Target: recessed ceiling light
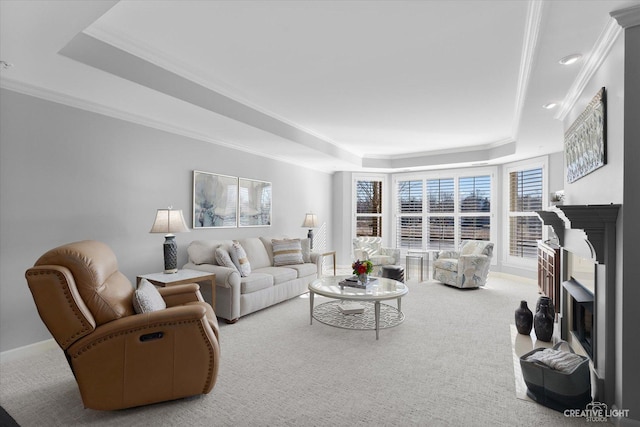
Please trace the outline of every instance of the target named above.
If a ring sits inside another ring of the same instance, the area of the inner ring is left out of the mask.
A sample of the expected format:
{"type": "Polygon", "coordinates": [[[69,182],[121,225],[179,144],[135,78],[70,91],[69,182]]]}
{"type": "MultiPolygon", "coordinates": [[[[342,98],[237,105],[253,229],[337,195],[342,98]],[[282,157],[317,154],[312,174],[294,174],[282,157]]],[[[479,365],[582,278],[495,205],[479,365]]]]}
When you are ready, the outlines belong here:
{"type": "Polygon", "coordinates": [[[581,54],[574,54],[566,56],[559,60],[559,63],[563,65],[569,65],[573,64],[579,60],[582,56],[581,54]]]}
{"type": "Polygon", "coordinates": [[[551,103],[544,104],[542,107],[546,109],[552,109],[556,107],[557,105],[557,103],[553,102],[549,102],[551,103]]]}

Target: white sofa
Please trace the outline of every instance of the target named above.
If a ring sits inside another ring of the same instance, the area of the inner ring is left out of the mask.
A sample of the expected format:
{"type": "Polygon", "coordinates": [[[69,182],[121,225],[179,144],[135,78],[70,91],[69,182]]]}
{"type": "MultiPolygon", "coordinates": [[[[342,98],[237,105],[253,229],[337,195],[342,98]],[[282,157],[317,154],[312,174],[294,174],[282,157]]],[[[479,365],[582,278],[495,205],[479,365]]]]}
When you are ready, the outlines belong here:
{"type": "Polygon", "coordinates": [[[238,269],[219,265],[215,256],[215,249],[221,248],[231,253],[234,240],[197,240],[190,243],[187,249],[190,261],[182,268],[210,272],[216,274],[216,291],[215,312],[217,316],[233,323],[243,316],[302,294],[308,291],[308,285],[321,274],[321,262],[319,254],[310,252],[308,239],[300,239],[304,263],[274,267],[272,237],[253,237],[237,240],[246,253],[251,272],[247,277],[242,277],[238,269]]]}

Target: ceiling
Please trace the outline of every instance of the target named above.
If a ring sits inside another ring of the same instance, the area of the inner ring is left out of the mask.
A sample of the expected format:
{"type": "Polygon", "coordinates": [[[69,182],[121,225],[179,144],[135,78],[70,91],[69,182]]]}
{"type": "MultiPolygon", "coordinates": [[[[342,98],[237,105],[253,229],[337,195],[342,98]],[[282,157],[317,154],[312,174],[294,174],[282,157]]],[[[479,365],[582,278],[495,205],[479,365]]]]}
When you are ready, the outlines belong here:
{"type": "Polygon", "coordinates": [[[576,82],[594,62],[602,39],[615,37],[619,28],[608,12],[640,4],[640,0],[611,1],[497,1],[493,0],[391,1],[13,1],[1,0],[0,5],[0,59],[13,65],[1,71],[0,86],[217,144],[325,171],[402,171],[501,163],[562,151],[563,118],[575,99],[576,82]],[[584,56],[572,66],[559,65],[559,59],[575,52],[584,56]],[[558,102],[556,109],[542,109],[543,103],[558,102]]]}

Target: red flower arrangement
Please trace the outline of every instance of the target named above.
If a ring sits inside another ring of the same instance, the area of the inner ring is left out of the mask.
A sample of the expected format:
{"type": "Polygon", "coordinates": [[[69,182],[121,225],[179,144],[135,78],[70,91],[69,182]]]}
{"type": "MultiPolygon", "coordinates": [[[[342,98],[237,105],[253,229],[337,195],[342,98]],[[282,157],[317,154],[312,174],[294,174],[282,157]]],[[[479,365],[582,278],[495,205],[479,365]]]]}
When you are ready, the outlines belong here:
{"type": "Polygon", "coordinates": [[[353,273],[357,275],[364,274],[369,274],[371,273],[373,269],[373,265],[370,260],[360,261],[358,258],[358,260],[352,264],[353,273]]]}

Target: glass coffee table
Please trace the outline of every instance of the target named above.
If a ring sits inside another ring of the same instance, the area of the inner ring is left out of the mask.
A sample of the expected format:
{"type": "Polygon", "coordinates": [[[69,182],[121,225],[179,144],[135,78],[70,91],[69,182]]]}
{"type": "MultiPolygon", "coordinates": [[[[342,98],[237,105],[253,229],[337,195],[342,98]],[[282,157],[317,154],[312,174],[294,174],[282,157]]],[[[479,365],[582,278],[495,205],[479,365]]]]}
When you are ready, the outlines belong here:
{"type": "Polygon", "coordinates": [[[401,298],[409,292],[405,284],[389,278],[376,277],[374,281],[365,288],[359,288],[344,286],[340,286],[340,282],[350,276],[329,276],[315,280],[308,286],[310,293],[310,325],[314,318],[324,324],[349,329],[375,329],[378,340],[380,328],[387,328],[399,325],[404,319],[404,315],[401,310],[401,298]],[[347,301],[360,303],[363,309],[363,313],[351,314],[343,313],[339,307],[347,301]],[[314,298],[315,294],[334,299],[314,307],[314,298]],[[397,308],[380,302],[393,299],[397,299],[397,308]]]}

